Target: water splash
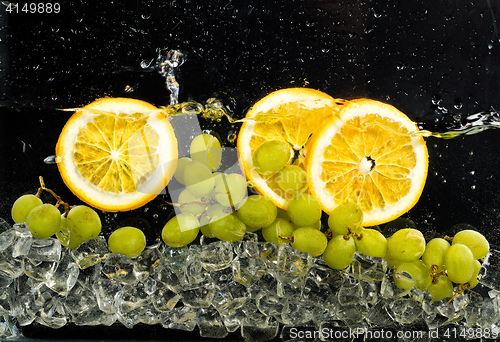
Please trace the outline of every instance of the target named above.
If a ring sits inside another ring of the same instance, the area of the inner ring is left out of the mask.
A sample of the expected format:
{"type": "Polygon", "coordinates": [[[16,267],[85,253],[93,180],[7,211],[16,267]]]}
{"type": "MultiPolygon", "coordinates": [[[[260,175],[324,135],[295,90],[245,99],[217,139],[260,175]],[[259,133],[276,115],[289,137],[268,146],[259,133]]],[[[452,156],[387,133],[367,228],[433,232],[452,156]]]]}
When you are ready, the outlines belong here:
{"type": "Polygon", "coordinates": [[[472,114],[460,120],[458,127],[451,127],[445,132],[432,132],[428,130],[423,130],[413,133],[413,135],[417,135],[425,137],[435,137],[445,139],[452,139],[460,136],[477,134],[486,130],[500,128],[500,113],[493,109],[491,111],[472,114]]]}
{"type": "Polygon", "coordinates": [[[158,54],[155,67],[158,72],[166,79],[166,86],[170,93],[170,105],[174,105],[178,103],[179,89],[179,84],[176,79],[176,69],[180,67],[185,61],[185,55],[181,52],[177,50],[170,50],[165,54],[165,49],[158,50],[158,54]]]}
{"type": "Polygon", "coordinates": [[[50,156],[49,156],[44,159],[44,163],[47,164],[56,164],[60,162],[62,158],[56,155],[52,155],[50,156]]]}

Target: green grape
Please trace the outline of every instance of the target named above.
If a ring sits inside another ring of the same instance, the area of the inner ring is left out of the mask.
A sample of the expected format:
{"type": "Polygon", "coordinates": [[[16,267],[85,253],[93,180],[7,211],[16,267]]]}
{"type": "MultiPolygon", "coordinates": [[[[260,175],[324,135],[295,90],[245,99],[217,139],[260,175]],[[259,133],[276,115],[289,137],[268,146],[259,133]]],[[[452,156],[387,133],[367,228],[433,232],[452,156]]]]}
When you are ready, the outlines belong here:
{"type": "Polygon", "coordinates": [[[404,290],[408,290],[414,287],[420,290],[424,290],[428,284],[430,276],[430,271],[426,265],[420,260],[414,260],[414,261],[402,263],[395,267],[394,272],[394,280],[397,287],[404,290]],[[410,275],[412,279],[410,279],[403,275],[404,272],[410,275]]]}
{"type": "Polygon", "coordinates": [[[360,230],[363,219],[363,212],[359,206],[355,203],[350,202],[346,202],[337,206],[330,214],[328,220],[328,225],[332,233],[336,235],[344,235],[349,234],[349,230],[355,232],[360,230]]]}
{"type": "Polygon", "coordinates": [[[295,224],[300,227],[311,227],[316,225],[321,218],[322,212],[321,207],[317,199],[310,195],[306,193],[302,193],[289,201],[287,209],[288,214],[291,220],[295,224]]]}
{"type": "Polygon", "coordinates": [[[220,240],[232,242],[238,241],[242,239],[246,232],[247,228],[243,222],[239,219],[237,215],[233,213],[233,214],[221,216],[215,215],[210,222],[209,225],[210,230],[213,235],[220,240]]]}
{"type": "Polygon", "coordinates": [[[208,207],[206,211],[200,218],[200,226],[201,224],[200,231],[207,237],[212,238],[214,237],[209,227],[209,222],[214,216],[223,217],[232,213],[231,207],[225,207],[220,204],[213,204],[208,207]]]}
{"type": "Polygon", "coordinates": [[[75,241],[84,241],[96,238],[100,234],[102,226],[101,221],[99,216],[95,210],[87,206],[83,205],[79,205],[72,208],[69,212],[67,216],[67,220],[66,224],[70,232],[72,237],[74,237],[75,241]]]}
{"type": "Polygon", "coordinates": [[[193,215],[189,213],[182,213],[170,219],[165,225],[162,230],[162,239],[168,246],[173,247],[182,247],[192,242],[197,238],[199,231],[199,222],[197,218],[193,215]]]}
{"type": "Polygon", "coordinates": [[[291,237],[293,233],[294,228],[291,223],[286,220],[281,218],[277,218],[268,226],[262,228],[262,234],[264,238],[267,242],[272,242],[278,246],[284,243],[288,243],[290,242],[287,238],[291,237]]]}
{"type": "Polygon", "coordinates": [[[387,241],[382,233],[374,229],[363,229],[355,236],[354,240],[357,250],[362,254],[374,257],[378,257],[382,258],[385,257],[387,250],[387,241]]]}
{"type": "Polygon", "coordinates": [[[179,195],[177,202],[180,204],[179,209],[182,213],[190,213],[196,216],[204,212],[206,208],[210,205],[210,199],[204,196],[200,196],[192,194],[188,189],[184,189],[179,195]]]}
{"type": "Polygon", "coordinates": [[[407,228],[396,231],[391,237],[388,241],[388,254],[390,254],[391,258],[407,262],[418,260],[423,254],[425,250],[425,239],[422,233],[415,229],[410,228],[407,228]]]}
{"type": "MultiPolygon", "coordinates": [[[[386,254],[384,258],[386,261],[389,268],[393,267],[394,268],[403,263],[404,263],[404,261],[393,259],[387,251],[386,254]]],[[[389,241],[389,239],[386,240],[389,241]]]]}
{"type": "Polygon", "coordinates": [[[447,274],[451,281],[458,284],[462,284],[467,282],[471,279],[474,272],[475,266],[475,259],[472,253],[468,247],[462,244],[452,244],[445,254],[444,261],[444,266],[446,270],[447,274]]]}
{"type": "Polygon", "coordinates": [[[20,197],[15,201],[13,205],[11,210],[11,214],[12,218],[15,223],[24,222],[26,221],[28,215],[32,209],[43,204],[43,202],[37,197],[34,195],[28,194],[20,197]]]}
{"type": "Polygon", "coordinates": [[[44,239],[49,237],[53,235],[59,231],[61,220],[61,213],[54,205],[50,204],[43,204],[33,208],[28,215],[26,219],[26,223],[30,231],[33,236],[40,239],[44,239]]]}
{"type": "Polygon", "coordinates": [[[190,153],[191,159],[204,165],[212,171],[212,172],[218,169],[221,163],[222,149],[219,140],[211,134],[201,134],[194,138],[190,146],[190,153]]]}
{"type": "Polygon", "coordinates": [[[417,229],[417,227],[413,220],[406,218],[400,217],[386,224],[382,232],[386,237],[389,237],[393,235],[397,230],[405,228],[410,228],[417,229]]]}
{"type": "Polygon", "coordinates": [[[144,233],[140,229],[133,227],[128,226],[119,228],[110,235],[108,239],[108,245],[112,253],[120,253],[130,258],[136,257],[143,251],[146,246],[146,238],[144,233]]]}
{"type": "Polygon", "coordinates": [[[292,238],[291,246],[296,249],[301,251],[306,252],[315,257],[321,256],[327,247],[328,241],[325,235],[320,231],[314,228],[310,227],[302,227],[293,231],[292,238]]]}
{"type": "Polygon", "coordinates": [[[425,251],[421,258],[424,263],[429,267],[436,266],[436,271],[441,270],[444,264],[444,257],[446,253],[450,246],[449,242],[444,239],[440,238],[434,238],[428,242],[426,246],[425,251]]]}
{"type": "Polygon", "coordinates": [[[215,184],[214,195],[213,194],[214,199],[224,206],[236,207],[244,200],[247,195],[247,190],[248,190],[246,178],[240,174],[236,173],[229,174],[222,174],[218,176],[215,184]]]}
{"type": "Polygon", "coordinates": [[[437,277],[431,278],[428,281],[427,289],[429,292],[433,300],[436,301],[453,296],[453,284],[447,276],[443,275],[437,277]]]}
{"type": "Polygon", "coordinates": [[[482,265],[481,264],[478,260],[475,260],[474,265],[474,270],[473,274],[471,278],[468,282],[469,286],[470,289],[475,287],[478,283],[478,275],[482,265]]]}
{"type": "Polygon", "coordinates": [[[187,157],[182,157],[177,160],[177,165],[176,169],[174,173],[174,177],[180,184],[185,185],[184,176],[184,174],[185,166],[193,161],[191,158],[187,157]]]}
{"type": "Polygon", "coordinates": [[[68,248],[74,249],[75,248],[79,247],[84,241],[79,237],[74,234],[71,234],[71,231],[68,229],[67,224],[67,218],[63,215],[62,214],[61,219],[60,229],[56,234],[56,236],[62,245],[68,248]]]}
{"type": "Polygon", "coordinates": [[[263,196],[259,195],[253,195],[249,196],[245,202],[237,211],[238,218],[247,226],[247,230],[251,232],[258,230],[260,228],[265,227],[269,225],[276,219],[277,213],[277,208],[275,204],[269,199],[263,196]]]}
{"type": "Polygon", "coordinates": [[[303,190],[307,188],[308,184],[308,176],[306,172],[301,167],[294,165],[287,165],[279,172],[275,179],[275,180],[278,185],[282,190],[291,194],[296,194],[303,190]]]}
{"type": "Polygon", "coordinates": [[[453,239],[452,244],[462,244],[468,247],[472,252],[475,259],[482,259],[488,254],[489,250],[489,244],[485,237],[480,233],[476,231],[472,230],[464,230],[459,232],[455,235],[453,239]]]}
{"type": "Polygon", "coordinates": [[[281,170],[286,166],[293,156],[293,152],[287,143],[282,141],[269,141],[260,145],[254,152],[252,159],[254,165],[258,172],[264,174],[269,173],[273,173],[277,172],[281,170]]]}
{"type": "Polygon", "coordinates": [[[356,246],[354,241],[352,237],[348,235],[337,235],[330,240],[322,256],[326,264],[330,267],[338,270],[343,269],[350,265],[352,261],[353,256],[356,250],[356,246]]]}
{"type": "Polygon", "coordinates": [[[191,162],[186,165],[184,169],[184,179],[186,187],[191,193],[200,197],[209,194],[214,188],[215,184],[215,180],[213,176],[211,171],[203,164],[196,162],[191,162]]]}

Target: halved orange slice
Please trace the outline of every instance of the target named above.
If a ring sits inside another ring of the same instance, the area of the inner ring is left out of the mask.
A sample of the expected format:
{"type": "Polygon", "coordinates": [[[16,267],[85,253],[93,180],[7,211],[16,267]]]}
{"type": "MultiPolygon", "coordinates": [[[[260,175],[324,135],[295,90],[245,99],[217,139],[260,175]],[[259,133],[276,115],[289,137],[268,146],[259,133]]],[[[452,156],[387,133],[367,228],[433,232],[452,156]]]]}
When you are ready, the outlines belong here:
{"type": "Polygon", "coordinates": [[[310,191],[320,202],[324,211],[329,213],[339,204],[347,201],[357,203],[364,212],[363,226],[371,226],[391,221],[406,212],[416,204],[423,190],[428,170],[428,154],[424,139],[415,133],[419,128],[404,114],[392,106],[381,102],[367,99],[358,99],[350,102],[342,108],[339,115],[324,123],[311,139],[305,162],[310,184],[310,191]]]}
{"type": "Polygon", "coordinates": [[[288,202],[294,195],[290,197],[275,183],[279,173],[264,175],[257,171],[252,159],[253,154],[257,148],[267,141],[285,141],[295,153],[297,164],[302,165],[306,146],[312,134],[328,119],[337,113],[342,104],[337,100],[322,92],[313,89],[303,88],[288,88],[273,92],[257,102],[248,112],[238,135],[237,147],[241,164],[245,172],[247,178],[256,190],[271,200],[280,208],[286,209],[288,202]]]}
{"type": "Polygon", "coordinates": [[[71,191],[84,202],[96,208],[110,212],[131,210],[142,206],[157,196],[165,187],[175,171],[178,156],[177,141],[170,123],[155,106],[140,100],[125,98],[102,98],[76,111],[70,118],[61,132],[56,148],[56,154],[60,159],[58,166],[62,179],[71,191]]]}

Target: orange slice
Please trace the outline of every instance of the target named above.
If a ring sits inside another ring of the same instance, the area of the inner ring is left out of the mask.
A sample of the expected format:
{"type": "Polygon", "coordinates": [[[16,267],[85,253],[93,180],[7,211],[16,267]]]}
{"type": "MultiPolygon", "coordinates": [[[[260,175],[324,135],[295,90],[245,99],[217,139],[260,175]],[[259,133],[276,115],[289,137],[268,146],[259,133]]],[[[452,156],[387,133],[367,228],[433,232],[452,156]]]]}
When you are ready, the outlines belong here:
{"type": "Polygon", "coordinates": [[[264,176],[258,172],[253,164],[252,156],[257,147],[265,142],[274,140],[286,142],[295,153],[297,159],[296,163],[301,165],[305,154],[305,148],[311,136],[320,126],[326,120],[336,113],[342,104],[337,100],[322,92],[306,88],[289,88],[276,91],[268,95],[256,103],[248,112],[238,135],[237,147],[241,164],[245,172],[247,178],[256,190],[273,201],[279,207],[285,210],[291,197],[280,189],[275,180],[279,173],[264,176]]]}
{"type": "Polygon", "coordinates": [[[125,98],[102,98],[76,111],[70,118],[61,132],[56,148],[56,154],[60,159],[58,166],[62,179],[70,190],[83,201],[96,208],[106,211],[125,211],[138,208],[155,198],[165,187],[175,171],[178,156],[177,141],[170,123],[155,106],[143,101],[125,98]]]}
{"type": "Polygon", "coordinates": [[[320,202],[324,211],[330,213],[338,204],[349,201],[359,204],[364,213],[364,226],[370,226],[384,223],[392,220],[406,212],[416,204],[423,190],[428,170],[428,154],[424,139],[420,136],[413,134],[419,128],[407,116],[392,106],[376,101],[365,99],[358,99],[344,106],[339,115],[324,123],[311,139],[309,149],[305,161],[310,183],[310,191],[320,202]]]}

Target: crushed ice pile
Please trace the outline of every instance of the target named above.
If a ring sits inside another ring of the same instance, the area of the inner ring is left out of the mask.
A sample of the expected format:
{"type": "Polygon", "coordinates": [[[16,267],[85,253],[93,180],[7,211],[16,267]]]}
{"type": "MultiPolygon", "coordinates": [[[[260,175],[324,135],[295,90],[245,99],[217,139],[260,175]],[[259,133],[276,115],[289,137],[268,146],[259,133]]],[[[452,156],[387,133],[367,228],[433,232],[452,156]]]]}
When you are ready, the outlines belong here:
{"type": "Polygon", "coordinates": [[[174,249],[160,243],[149,247],[139,256],[133,259],[109,251],[106,242],[102,237],[88,241],[75,250],[66,249],[54,238],[42,240],[33,238],[24,224],[10,225],[0,218],[0,338],[16,338],[22,336],[22,327],[34,322],[56,329],[70,323],[78,325],[109,325],[120,323],[131,329],[137,323],[160,324],[165,328],[193,331],[197,326],[202,337],[221,338],[239,329],[244,340],[271,340],[291,327],[312,327],[319,330],[329,327],[342,327],[353,329],[395,329],[410,325],[420,325],[432,329],[450,325],[498,330],[500,315],[500,251],[492,250],[484,264],[480,288],[486,289],[484,296],[473,290],[455,298],[450,304],[445,300],[433,302],[426,293],[413,289],[404,293],[394,286],[391,272],[384,260],[356,254],[352,264],[343,272],[330,269],[321,260],[291,248],[287,243],[277,248],[274,244],[257,241],[257,234],[250,233],[241,241],[234,243],[201,239],[200,244],[174,249]]]}

